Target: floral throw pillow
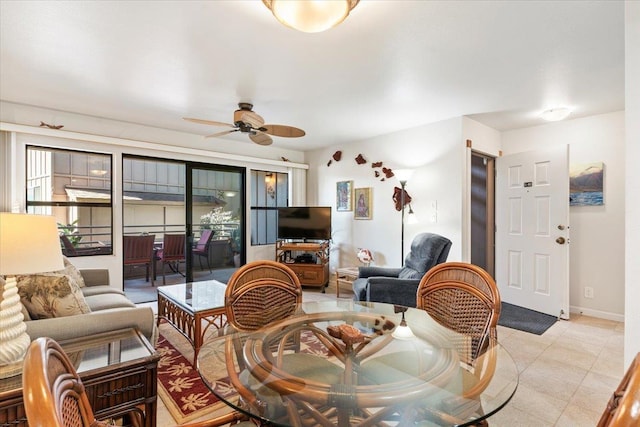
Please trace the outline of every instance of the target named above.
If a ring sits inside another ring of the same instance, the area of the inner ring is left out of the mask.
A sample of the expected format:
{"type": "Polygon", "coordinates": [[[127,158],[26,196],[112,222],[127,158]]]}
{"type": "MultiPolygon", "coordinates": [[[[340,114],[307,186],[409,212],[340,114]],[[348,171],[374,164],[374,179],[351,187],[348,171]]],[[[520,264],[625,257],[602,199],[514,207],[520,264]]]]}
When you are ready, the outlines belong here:
{"type": "Polygon", "coordinates": [[[79,288],[85,287],[85,283],[83,278],[79,270],[70,262],[66,256],[63,256],[64,266],[62,270],[57,271],[53,273],[41,273],[44,275],[51,275],[49,274],[58,275],[67,275],[71,277],[77,284],[79,288]]]}
{"type": "Polygon", "coordinates": [[[28,311],[31,319],[40,319],[69,316],[73,315],[89,313],[90,309],[87,304],[81,291],[76,282],[69,275],[55,275],[50,273],[46,275],[40,274],[21,276],[17,276],[18,290],[22,303],[28,311]]]}

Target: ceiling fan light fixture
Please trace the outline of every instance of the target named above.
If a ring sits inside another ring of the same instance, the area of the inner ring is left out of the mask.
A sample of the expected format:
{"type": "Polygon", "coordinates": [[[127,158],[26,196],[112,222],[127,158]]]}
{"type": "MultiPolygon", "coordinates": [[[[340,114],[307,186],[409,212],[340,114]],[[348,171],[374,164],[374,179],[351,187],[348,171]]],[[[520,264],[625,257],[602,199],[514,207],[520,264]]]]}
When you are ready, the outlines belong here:
{"type": "Polygon", "coordinates": [[[306,134],[304,130],[292,126],[275,124],[264,124],[264,119],[252,110],[253,106],[251,103],[241,102],[238,105],[238,110],[235,110],[233,114],[234,119],[233,124],[216,121],[201,119],[184,117],[184,120],[195,123],[207,125],[222,126],[232,128],[206,136],[205,138],[221,137],[235,132],[239,132],[248,135],[250,140],[259,145],[269,145],[273,143],[271,136],[294,138],[302,137],[306,134]]]}
{"type": "Polygon", "coordinates": [[[350,12],[359,2],[359,0],[299,0],[295,1],[287,0],[262,0],[265,5],[282,24],[302,32],[313,33],[325,31],[339,24],[348,16],[350,12]]]}
{"type": "Polygon", "coordinates": [[[566,107],[558,107],[556,108],[548,109],[541,114],[541,118],[548,121],[558,121],[562,120],[566,118],[571,114],[571,110],[566,107]]]}

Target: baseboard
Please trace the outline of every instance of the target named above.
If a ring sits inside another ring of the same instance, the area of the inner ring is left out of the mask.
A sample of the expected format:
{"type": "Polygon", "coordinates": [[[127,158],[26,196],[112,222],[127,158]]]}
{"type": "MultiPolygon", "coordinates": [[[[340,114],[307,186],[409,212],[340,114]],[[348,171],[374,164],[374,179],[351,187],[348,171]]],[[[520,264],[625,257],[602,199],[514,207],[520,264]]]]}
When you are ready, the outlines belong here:
{"type": "Polygon", "coordinates": [[[570,313],[582,314],[587,316],[620,322],[624,322],[624,314],[620,314],[591,309],[582,307],[574,306],[570,306],[570,313]]]}

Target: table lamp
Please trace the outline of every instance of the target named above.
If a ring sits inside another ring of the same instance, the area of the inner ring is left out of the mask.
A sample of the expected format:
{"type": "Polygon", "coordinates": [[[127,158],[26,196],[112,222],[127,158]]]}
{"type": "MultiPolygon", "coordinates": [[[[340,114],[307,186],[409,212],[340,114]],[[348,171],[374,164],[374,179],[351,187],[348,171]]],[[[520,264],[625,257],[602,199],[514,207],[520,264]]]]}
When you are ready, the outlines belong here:
{"type": "Polygon", "coordinates": [[[25,353],[30,343],[30,338],[26,332],[26,326],[23,320],[22,308],[15,275],[48,272],[62,269],[64,267],[58,232],[55,217],[47,216],[0,212],[0,274],[5,276],[5,284],[0,294],[0,378],[5,378],[17,375],[22,371],[22,364],[25,353]]]}

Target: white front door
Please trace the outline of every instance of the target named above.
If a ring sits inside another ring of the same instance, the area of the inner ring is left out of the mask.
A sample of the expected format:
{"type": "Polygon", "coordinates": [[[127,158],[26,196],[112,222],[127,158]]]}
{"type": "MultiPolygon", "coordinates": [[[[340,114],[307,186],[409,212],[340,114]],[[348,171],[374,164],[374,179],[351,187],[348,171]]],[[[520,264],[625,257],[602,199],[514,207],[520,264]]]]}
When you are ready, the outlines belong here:
{"type": "Polygon", "coordinates": [[[502,301],[544,313],[569,319],[569,145],[558,147],[514,154],[497,158],[496,195],[496,278],[502,301]]]}

